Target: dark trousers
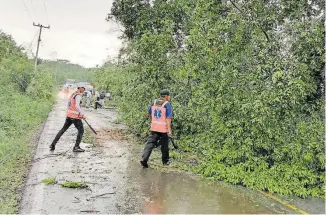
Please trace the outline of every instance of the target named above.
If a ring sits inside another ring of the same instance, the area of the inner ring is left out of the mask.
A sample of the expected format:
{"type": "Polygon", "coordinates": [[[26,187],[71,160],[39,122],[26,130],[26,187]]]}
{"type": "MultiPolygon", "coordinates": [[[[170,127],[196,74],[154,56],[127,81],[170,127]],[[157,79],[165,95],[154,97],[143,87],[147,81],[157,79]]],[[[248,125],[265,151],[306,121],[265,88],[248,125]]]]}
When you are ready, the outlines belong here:
{"type": "Polygon", "coordinates": [[[61,137],[69,127],[73,124],[77,128],[78,132],[78,133],[76,141],[75,147],[79,147],[82,137],[84,133],[84,131],[83,124],[81,119],[75,119],[67,117],[64,126],[62,128],[58,133],[52,143],[52,145],[54,145],[58,142],[61,137]]]}
{"type": "Polygon", "coordinates": [[[98,107],[98,106],[102,107],[101,103],[100,105],[99,103],[100,97],[97,97],[95,103],[95,109],[99,108],[98,107]]]}
{"type": "Polygon", "coordinates": [[[153,149],[157,146],[158,142],[158,140],[161,146],[162,160],[163,164],[167,163],[169,160],[169,154],[168,137],[167,133],[154,132],[152,131],[149,136],[147,141],[145,145],[144,151],[142,156],[142,160],[146,162],[147,162],[151,154],[153,149]]]}

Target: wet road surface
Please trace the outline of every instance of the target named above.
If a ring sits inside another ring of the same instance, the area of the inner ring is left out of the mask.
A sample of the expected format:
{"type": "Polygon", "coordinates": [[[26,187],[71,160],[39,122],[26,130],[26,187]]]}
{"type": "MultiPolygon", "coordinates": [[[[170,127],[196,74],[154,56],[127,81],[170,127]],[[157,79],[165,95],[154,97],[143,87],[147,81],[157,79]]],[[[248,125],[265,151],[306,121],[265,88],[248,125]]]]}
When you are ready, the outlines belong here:
{"type": "Polygon", "coordinates": [[[59,141],[54,152],[49,152],[49,146],[57,133],[64,124],[65,118],[66,99],[59,98],[48,118],[38,144],[30,172],[27,179],[20,206],[20,213],[54,214],[81,213],[96,213],[100,214],[109,213],[181,213],[242,214],[257,213],[261,214],[294,213],[262,195],[243,189],[222,186],[216,183],[210,183],[197,179],[186,173],[169,173],[151,169],[142,169],[139,163],[141,148],[130,140],[112,137],[112,129],[124,129],[123,125],[115,124],[116,114],[113,110],[100,109],[96,110],[92,109],[86,110],[87,120],[99,133],[96,145],[82,143],[81,147],[87,150],[83,153],[73,153],[72,149],[78,131],[72,125],[59,141]],[[80,189],[64,188],[59,185],[67,181],[85,182],[90,187],[87,189],[80,189]],[[56,179],[58,183],[53,185],[45,185],[41,180],[52,177],[56,179]]]}

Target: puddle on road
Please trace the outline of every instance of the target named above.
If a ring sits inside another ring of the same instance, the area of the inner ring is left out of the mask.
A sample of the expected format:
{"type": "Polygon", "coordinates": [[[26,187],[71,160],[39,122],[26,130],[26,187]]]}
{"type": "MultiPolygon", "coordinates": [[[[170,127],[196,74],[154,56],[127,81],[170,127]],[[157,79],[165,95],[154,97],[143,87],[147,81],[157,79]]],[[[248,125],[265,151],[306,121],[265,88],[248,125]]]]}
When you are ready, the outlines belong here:
{"type": "MultiPolygon", "coordinates": [[[[119,205],[121,213],[147,213],[152,214],[161,213],[180,213],[223,214],[252,214],[250,213],[260,214],[290,213],[282,209],[276,208],[273,202],[264,198],[259,194],[252,192],[248,193],[249,191],[245,189],[240,189],[230,186],[223,186],[217,183],[208,183],[208,181],[196,179],[185,173],[168,172],[162,172],[151,168],[147,169],[142,168],[135,158],[128,162],[127,172],[126,189],[120,201],[119,205]],[[259,202],[256,200],[260,198],[259,202]]],[[[133,156],[140,156],[138,150],[133,150],[133,156]]]]}
{"type": "MultiPolygon", "coordinates": [[[[115,162],[125,161],[123,169],[124,172],[117,175],[118,178],[124,176],[122,185],[116,196],[115,206],[120,213],[145,213],[149,214],[178,213],[225,214],[250,214],[252,213],[259,214],[292,213],[278,205],[273,201],[253,191],[232,186],[223,186],[218,183],[209,183],[204,180],[199,180],[185,173],[167,172],[156,170],[151,168],[147,169],[142,168],[139,161],[142,151],[140,147],[136,144],[130,144],[130,141],[125,141],[119,133],[114,132],[119,130],[103,129],[99,134],[97,138],[97,149],[101,149],[104,156],[110,157],[114,154],[120,154],[116,158],[115,162]],[[121,144],[112,145],[112,139],[119,140],[121,144]],[[126,150],[129,152],[125,154],[122,152],[126,150]],[[123,150],[117,153],[117,150],[123,150]]],[[[100,114],[110,114],[106,111],[100,114]]],[[[160,153],[157,150],[152,153],[160,153]]]]}

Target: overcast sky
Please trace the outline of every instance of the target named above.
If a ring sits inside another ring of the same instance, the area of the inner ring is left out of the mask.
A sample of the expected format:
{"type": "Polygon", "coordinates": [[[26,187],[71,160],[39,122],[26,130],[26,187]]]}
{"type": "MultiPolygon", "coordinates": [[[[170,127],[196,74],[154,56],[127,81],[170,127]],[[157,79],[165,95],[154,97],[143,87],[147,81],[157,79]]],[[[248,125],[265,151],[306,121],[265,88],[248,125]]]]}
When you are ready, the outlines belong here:
{"type": "Polygon", "coordinates": [[[39,52],[39,57],[47,59],[66,59],[72,62],[87,67],[91,67],[102,64],[109,55],[112,58],[116,57],[122,42],[117,38],[122,34],[117,23],[105,21],[106,16],[110,11],[113,0],[0,0],[0,30],[12,35],[17,44],[26,46],[31,48],[34,54],[36,51],[37,37],[35,37],[39,29],[33,26],[33,22],[45,25],[50,25],[50,29],[42,29],[42,40],[39,52]],[[46,6],[44,8],[44,1],[46,6]]]}

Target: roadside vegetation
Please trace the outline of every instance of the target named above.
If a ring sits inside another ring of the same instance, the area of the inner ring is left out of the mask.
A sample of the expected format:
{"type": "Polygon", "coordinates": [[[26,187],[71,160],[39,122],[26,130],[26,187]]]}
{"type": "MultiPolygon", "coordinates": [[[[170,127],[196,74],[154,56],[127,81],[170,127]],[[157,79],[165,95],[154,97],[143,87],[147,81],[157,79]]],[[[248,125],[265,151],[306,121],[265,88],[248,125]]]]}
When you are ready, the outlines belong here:
{"type": "Polygon", "coordinates": [[[92,70],[88,69],[76,64],[74,64],[66,60],[62,60],[58,59],[57,61],[47,60],[42,59],[44,60],[40,60],[40,64],[38,66],[41,70],[45,70],[49,72],[53,75],[56,85],[62,85],[66,79],[74,79],[77,81],[75,82],[84,81],[90,81],[92,74],[92,70]]]}
{"type": "Polygon", "coordinates": [[[175,138],[181,148],[184,157],[193,157],[197,161],[189,165],[191,170],[208,178],[245,186],[254,189],[286,195],[325,197],[324,93],[325,33],[324,1],[269,1],[254,0],[250,1],[230,0],[185,0],[167,1],[115,0],[107,20],[116,19],[124,28],[124,38],[126,46],[121,50],[118,64],[109,63],[95,70],[94,84],[109,89],[124,121],[129,124],[132,131],[146,133],[149,127],[148,122],[142,126],[147,107],[157,97],[160,89],[167,88],[172,92],[172,103],[174,110],[173,130],[175,138]]]}
{"type": "Polygon", "coordinates": [[[26,57],[21,48],[17,46],[11,37],[0,31],[0,88],[1,92],[0,99],[0,191],[0,213],[17,213],[19,197],[19,192],[22,188],[24,177],[31,159],[34,145],[30,143],[33,136],[38,130],[45,119],[52,106],[54,99],[53,95],[54,83],[52,75],[41,70],[34,73],[33,66],[33,62],[26,57]]]}

